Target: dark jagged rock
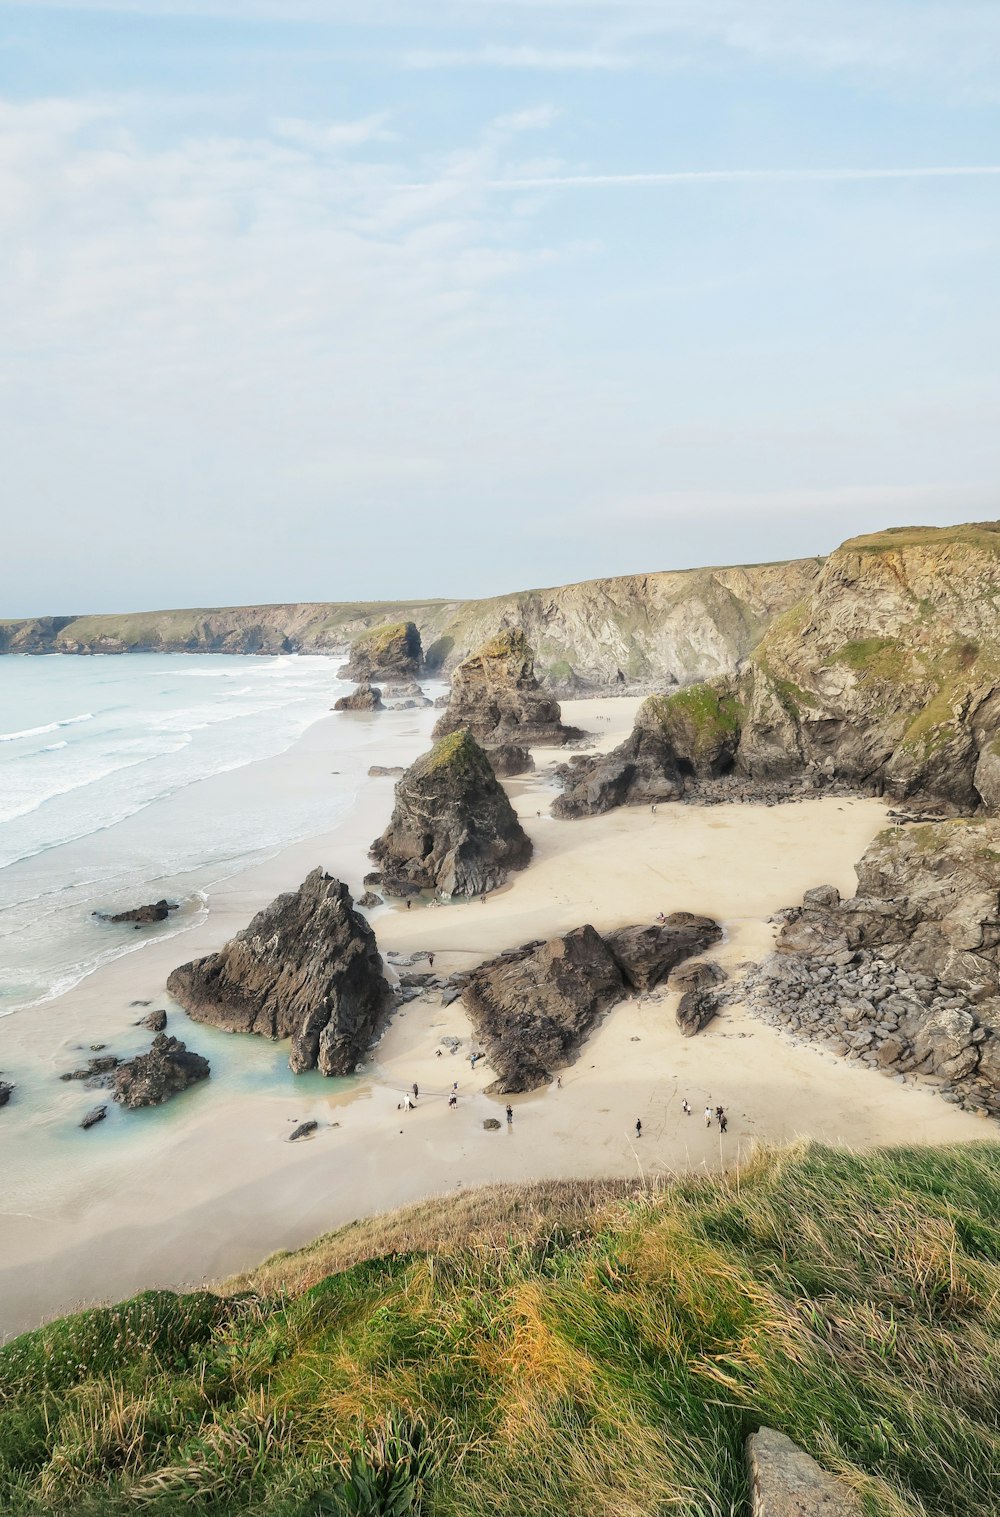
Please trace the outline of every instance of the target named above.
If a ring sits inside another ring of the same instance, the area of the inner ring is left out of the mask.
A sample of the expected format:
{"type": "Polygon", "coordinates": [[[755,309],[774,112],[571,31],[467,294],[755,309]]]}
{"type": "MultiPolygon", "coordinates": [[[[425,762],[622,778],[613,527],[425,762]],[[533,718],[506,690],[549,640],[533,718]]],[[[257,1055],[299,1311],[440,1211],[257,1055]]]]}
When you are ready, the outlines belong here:
{"type": "Polygon", "coordinates": [[[419,673],[422,657],[421,641],[419,631],[413,622],[408,621],[376,628],[360,636],[352,643],[348,662],[340,671],[340,677],[360,682],[375,679],[408,679],[419,673]]]}
{"type": "Polygon", "coordinates": [[[371,890],[367,890],[359,898],[358,903],[359,907],[366,909],[372,909],[384,903],[381,896],[371,890]]]}
{"type": "Polygon", "coordinates": [[[528,748],[512,744],[488,748],[488,755],[495,773],[500,777],[511,777],[532,771],[535,767],[534,760],[528,748]]]}
{"type": "Polygon", "coordinates": [[[115,1076],[114,1099],[129,1109],[161,1104],[190,1086],[210,1076],[209,1060],[190,1050],[177,1038],[161,1033],[156,1035],[149,1052],[120,1065],[115,1076]]]}
{"type": "Polygon", "coordinates": [[[107,1115],[107,1105],[100,1105],[90,1110],[79,1124],[83,1130],[88,1130],[92,1127],[105,1119],[107,1115]]]}
{"type": "Polygon", "coordinates": [[[832,885],[808,891],[802,907],[786,912],[773,955],[747,977],[738,991],[753,1012],[770,1023],[827,1043],[837,1053],[892,1073],[932,1077],[950,1099],[972,1110],[1000,1114],[1000,820],[953,820],[882,832],[857,865],[858,895],[843,901],[832,885]]]}
{"type": "Polygon", "coordinates": [[[727,975],[722,966],[713,961],[696,960],[682,964],[670,973],[667,980],[668,988],[683,995],[689,991],[698,991],[711,988],[726,981],[727,975]]]}
{"type": "Polygon", "coordinates": [[[0,1080],[0,1109],[9,1103],[15,1088],[14,1084],[0,1080]]]}
{"type": "Polygon", "coordinates": [[[389,991],[372,928],[355,909],[347,886],[316,868],[296,892],[280,895],[217,953],[177,968],[168,979],[167,989],[193,1018],[230,1031],[291,1039],[290,1066],[296,1072],[317,1067],[325,1075],[345,1075],[352,1072],[370,1044],[389,1002],[389,991]]]}
{"type": "Polygon", "coordinates": [[[410,767],[396,785],[394,811],[386,832],[372,845],[371,856],[382,867],[383,887],[394,895],[422,889],[438,890],[448,895],[475,895],[501,886],[510,871],[526,867],[533,849],[482,748],[466,729],[444,738],[410,767]]]}
{"type": "Polygon", "coordinates": [[[529,1090],[549,1081],[553,1072],[567,1063],[603,1013],[626,994],[625,983],[617,961],[595,929],[588,925],[545,943],[524,946],[478,967],[464,978],[463,1002],[498,1077],[492,1089],[502,1093],[529,1090]]]}
{"type": "Polygon", "coordinates": [[[137,1021],[135,1025],[156,1033],[164,1030],[167,1024],[167,1012],[161,1008],[153,1011],[137,1021]]]}
{"type": "Polygon", "coordinates": [[[693,1036],[705,1028],[717,1015],[720,1003],[715,993],[710,989],[693,989],[687,991],[682,995],[676,1011],[676,1019],[682,1033],[686,1036],[693,1036]]]}
{"type": "Polygon", "coordinates": [[[380,711],[384,709],[380,690],[372,685],[367,680],[358,685],[354,692],[338,699],[332,709],[337,712],[346,711],[380,711]]]}
{"type": "Polygon", "coordinates": [[[483,1128],[487,1131],[497,1131],[501,1130],[502,1124],[498,1119],[493,1118],[489,1118],[483,1120],[483,1128]]]}
{"type": "Polygon", "coordinates": [[[86,1088],[111,1088],[114,1083],[111,1073],[119,1068],[121,1061],[116,1055],[103,1055],[89,1059],[87,1066],[60,1075],[62,1081],[80,1081],[85,1083],[86,1088]]]}
{"type": "Polygon", "coordinates": [[[681,961],[703,952],[722,938],[722,930],[714,920],[679,911],[670,915],[664,922],[643,926],[632,926],[605,933],[604,939],[619,965],[626,982],[634,989],[645,991],[659,985],[681,961]]]}
{"type": "Polygon", "coordinates": [[[739,706],[729,687],[689,686],[667,696],[652,696],[642,703],[629,736],[611,752],[576,761],[560,772],[565,788],[552,807],[555,817],[570,818],[602,813],[621,805],[642,805],[677,800],[700,782],[716,779],[732,770],[740,729],[739,706]]]}
{"type": "Polygon", "coordinates": [[[534,655],[521,629],[510,629],[497,634],[454,670],[448,707],[435,726],[434,735],[440,738],[465,727],[486,748],[522,747],[530,744],[561,745],[580,734],[577,730],[562,726],[559,703],[541,689],[534,671],[534,655]]]}
{"type": "Polygon", "coordinates": [[[96,911],[92,914],[103,922],[114,924],[133,924],[139,926],[156,923],[166,920],[170,913],[179,909],[179,904],[162,899],[156,902],[113,914],[96,911]]]}
{"type": "Polygon", "coordinates": [[[289,1137],[289,1142],[294,1142],[315,1132],[319,1125],[317,1120],[309,1120],[302,1123],[293,1130],[289,1137]]]}

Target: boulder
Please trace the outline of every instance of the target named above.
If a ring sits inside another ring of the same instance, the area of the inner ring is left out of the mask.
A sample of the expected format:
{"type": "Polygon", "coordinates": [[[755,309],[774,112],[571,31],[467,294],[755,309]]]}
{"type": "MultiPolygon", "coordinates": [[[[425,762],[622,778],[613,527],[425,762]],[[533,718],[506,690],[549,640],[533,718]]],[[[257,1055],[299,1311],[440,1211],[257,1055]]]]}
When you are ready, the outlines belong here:
{"type": "Polygon", "coordinates": [[[296,1127],[289,1136],[289,1141],[294,1142],[315,1132],[319,1125],[317,1120],[307,1120],[296,1127]]]}
{"type": "Polygon", "coordinates": [[[79,1125],[84,1130],[88,1130],[106,1118],[108,1109],[107,1105],[101,1105],[91,1109],[85,1116],[79,1125]]]}
{"type": "Polygon", "coordinates": [[[165,1029],[167,1022],[167,1012],[161,1008],[152,1011],[134,1024],[153,1032],[160,1032],[165,1029]]]}
{"type": "Polygon", "coordinates": [[[681,964],[668,975],[667,984],[670,990],[684,994],[690,991],[704,990],[725,982],[727,978],[726,971],[718,963],[711,961],[697,960],[681,964]]]}
{"type": "Polygon", "coordinates": [[[15,1087],[12,1083],[0,1080],[0,1109],[9,1103],[15,1087]]]}
{"type": "Polygon", "coordinates": [[[381,697],[381,691],[365,680],[358,685],[354,692],[337,700],[332,708],[335,712],[350,711],[380,711],[384,709],[381,697]]]}
{"type": "Polygon", "coordinates": [[[710,989],[692,989],[682,995],[676,1011],[676,1020],[683,1036],[693,1036],[703,1030],[717,1015],[719,1007],[718,996],[710,989]]]}
{"type": "Polygon", "coordinates": [[[401,622],[379,627],[362,634],[352,643],[348,662],[339,672],[339,677],[359,682],[374,679],[412,679],[419,671],[422,659],[422,649],[419,631],[413,622],[401,622]]]}
{"type": "Polygon", "coordinates": [[[483,1120],[483,1129],[489,1131],[497,1131],[501,1130],[502,1124],[498,1119],[493,1118],[489,1118],[483,1120]]]}
{"type": "Polygon", "coordinates": [[[579,733],[562,725],[559,704],[541,688],[534,671],[534,654],[521,628],[502,630],[454,669],[449,704],[433,730],[437,738],[465,728],[486,748],[524,747],[530,744],[561,745],[579,733]]]}
{"type": "Polygon", "coordinates": [[[479,966],[464,978],[463,1001],[473,1026],[485,1047],[487,1057],[498,1077],[491,1089],[502,1093],[529,1090],[550,1081],[554,1072],[570,1060],[602,1014],[623,997],[627,989],[617,961],[593,927],[588,925],[544,943],[527,945],[479,966]]]}
{"type": "Polygon", "coordinates": [[[535,767],[534,760],[528,748],[512,744],[489,747],[487,752],[495,773],[501,777],[511,777],[532,771],[535,767]]]}
{"type": "Polygon", "coordinates": [[[315,868],[297,891],[279,896],[218,952],[177,968],[167,980],[167,989],[194,1019],[231,1031],[291,1039],[290,1066],[296,1072],[317,1067],[326,1076],[350,1074],[369,1046],[389,1003],[390,993],[372,928],[355,909],[346,885],[315,868]]]}
{"type": "Polygon", "coordinates": [[[92,914],[101,921],[112,924],[133,924],[137,927],[160,922],[167,919],[170,913],[179,909],[179,903],[169,902],[165,899],[113,914],[97,911],[92,914]]]}
{"type": "Polygon", "coordinates": [[[960,1080],[974,1071],[979,1063],[979,1047],[972,1037],[979,1025],[973,1012],[952,1008],[940,1008],[927,1017],[921,1024],[913,1036],[913,1051],[918,1064],[927,1067],[931,1073],[951,1081],[960,1080]]]}
{"type": "Polygon", "coordinates": [[[722,930],[714,920],[682,912],[671,914],[663,923],[621,928],[604,934],[605,941],[615,958],[627,983],[636,990],[647,991],[662,982],[678,964],[694,955],[702,953],[722,938],[722,930]]]}
{"type": "Polygon", "coordinates": [[[464,728],[440,740],[430,752],[420,757],[396,784],[394,811],[387,830],[371,847],[371,857],[382,867],[384,889],[394,894],[423,889],[437,890],[449,895],[474,895],[494,889],[505,881],[509,871],[527,866],[533,848],[482,748],[464,728]]]}
{"type": "Polygon", "coordinates": [[[823,1470],[816,1461],[784,1435],[770,1428],[762,1428],[747,1440],[746,1451],[752,1503],[751,1517],[861,1517],[864,1509],[861,1502],[843,1480],[823,1470]]]}
{"type": "Polygon", "coordinates": [[[163,1033],[155,1035],[150,1051],[122,1064],[115,1074],[114,1099],[129,1109],[161,1104],[190,1086],[210,1076],[210,1064],[204,1057],[187,1049],[184,1043],[163,1033]]]}
{"type": "Polygon", "coordinates": [[[366,890],[359,898],[358,902],[358,906],[365,909],[373,909],[383,903],[382,897],[370,890],[366,890]]]}

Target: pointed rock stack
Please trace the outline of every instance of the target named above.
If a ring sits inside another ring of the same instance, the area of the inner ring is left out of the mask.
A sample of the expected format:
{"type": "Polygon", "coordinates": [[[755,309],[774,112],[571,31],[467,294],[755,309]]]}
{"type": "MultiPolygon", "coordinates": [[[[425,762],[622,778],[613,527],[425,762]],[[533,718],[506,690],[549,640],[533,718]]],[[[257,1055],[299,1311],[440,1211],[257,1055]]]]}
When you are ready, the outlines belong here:
{"type": "Polygon", "coordinates": [[[375,679],[388,680],[410,680],[419,673],[422,660],[422,646],[419,632],[414,622],[401,622],[374,629],[360,636],[352,643],[348,663],[339,670],[339,677],[361,683],[375,679]]]}
{"type": "Polygon", "coordinates": [[[542,690],[535,675],[533,651],[521,629],[506,629],[496,635],[454,669],[449,706],[436,723],[434,735],[439,738],[465,727],[488,750],[506,750],[506,773],[518,772],[510,766],[510,752],[519,748],[525,757],[524,768],[531,766],[525,751],[527,745],[559,746],[579,733],[562,725],[560,704],[542,690]]]}
{"type": "Polygon", "coordinates": [[[466,729],[449,734],[413,764],[396,785],[394,810],[387,830],[372,846],[371,855],[382,867],[383,887],[391,894],[411,894],[414,888],[439,891],[447,895],[477,895],[501,886],[510,871],[526,867],[533,849],[483,749],[466,729]]]}
{"type": "Polygon", "coordinates": [[[177,968],[168,979],[167,990],[194,1019],[231,1031],[256,1033],[275,1039],[292,1038],[289,1066],[296,1072],[316,1068],[329,1077],[350,1074],[367,1049],[388,1006],[390,993],[372,929],[355,909],[347,886],[316,868],[296,892],[280,895],[217,953],[177,968]]]}

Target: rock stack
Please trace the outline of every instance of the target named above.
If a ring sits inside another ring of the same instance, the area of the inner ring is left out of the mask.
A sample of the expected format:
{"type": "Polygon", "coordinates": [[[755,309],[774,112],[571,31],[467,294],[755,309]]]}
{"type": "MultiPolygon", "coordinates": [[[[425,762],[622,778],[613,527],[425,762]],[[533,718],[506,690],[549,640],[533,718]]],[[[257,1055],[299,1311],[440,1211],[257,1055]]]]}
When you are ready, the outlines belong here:
{"type": "Polygon", "coordinates": [[[355,909],[347,886],[316,868],[296,892],[280,895],[217,953],[177,968],[169,977],[166,988],[194,1019],[235,1032],[257,1033],[274,1039],[291,1038],[290,1066],[295,1072],[315,1068],[330,1076],[350,1074],[367,1049],[390,1002],[390,992],[372,929],[355,909]]]}
{"type": "Polygon", "coordinates": [[[339,677],[361,683],[375,679],[403,681],[411,680],[419,673],[422,660],[422,649],[419,631],[414,623],[408,621],[380,627],[363,634],[352,642],[348,662],[339,672],[339,677]]]}
{"type": "Polygon", "coordinates": [[[367,679],[362,681],[350,695],[341,697],[335,702],[333,710],[338,712],[345,711],[380,711],[384,709],[380,689],[374,686],[367,679]]]}
{"type": "MultiPolygon", "coordinates": [[[[190,1086],[209,1077],[211,1068],[207,1059],[187,1049],[184,1042],[160,1032],[154,1039],[149,1052],[119,1065],[114,1078],[114,1100],[130,1109],[161,1104],[190,1086]]],[[[87,1126],[100,1119],[96,1109],[84,1120],[87,1126]]]]}
{"type": "Polygon", "coordinates": [[[433,731],[440,738],[460,729],[467,729],[491,756],[496,752],[502,773],[513,774],[531,766],[528,745],[561,746],[580,733],[563,725],[559,703],[541,689],[534,670],[534,654],[521,629],[507,629],[497,634],[459,665],[453,673],[450,700],[433,731]]]}
{"type": "Polygon", "coordinates": [[[371,855],[381,866],[382,885],[391,894],[406,894],[426,888],[448,895],[477,895],[501,886],[510,871],[526,867],[533,849],[482,748],[464,728],[442,739],[408,769],[396,785],[394,810],[387,830],[372,846],[371,855]]]}

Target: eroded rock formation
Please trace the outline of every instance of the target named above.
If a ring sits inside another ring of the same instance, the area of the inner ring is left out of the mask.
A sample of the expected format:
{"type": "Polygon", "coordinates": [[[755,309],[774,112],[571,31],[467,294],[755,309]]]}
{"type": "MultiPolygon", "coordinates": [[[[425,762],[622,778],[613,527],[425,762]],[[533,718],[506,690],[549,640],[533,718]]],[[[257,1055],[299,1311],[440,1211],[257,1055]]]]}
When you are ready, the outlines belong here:
{"type": "Polygon", "coordinates": [[[449,705],[435,725],[434,734],[438,738],[465,727],[486,749],[533,745],[561,745],[579,733],[562,725],[559,703],[541,689],[534,668],[534,655],[522,629],[503,629],[454,669],[449,705]]]}
{"type": "Polygon", "coordinates": [[[721,940],[722,930],[714,920],[684,912],[672,913],[662,923],[627,927],[606,933],[603,938],[619,965],[627,984],[636,990],[647,991],[654,988],[669,976],[676,966],[721,940]]]}
{"type": "Polygon", "coordinates": [[[210,1076],[209,1060],[191,1051],[178,1038],[161,1033],[155,1036],[150,1051],[120,1065],[114,1078],[114,1100],[130,1109],[161,1104],[190,1086],[210,1076]]]}
{"type": "Polygon", "coordinates": [[[344,711],[380,711],[385,709],[381,698],[382,691],[365,679],[351,694],[339,698],[332,709],[337,712],[344,711]]]}
{"type": "Polygon", "coordinates": [[[348,662],[340,671],[340,677],[360,682],[375,679],[405,679],[414,677],[420,670],[422,653],[420,633],[412,620],[379,627],[363,634],[352,642],[348,662]]]}
{"type": "Polygon", "coordinates": [[[830,1045],[836,1053],[894,1073],[929,1075],[940,1083],[947,1098],[974,1110],[1000,1113],[1000,820],[948,821],[882,832],[857,865],[858,894],[842,901],[832,885],[808,892],[802,906],[788,911],[773,954],[747,978],[740,990],[758,1017],[830,1045]]]}
{"type": "Polygon", "coordinates": [[[415,889],[432,889],[451,895],[476,895],[501,886],[510,871],[526,867],[533,849],[483,749],[464,728],[442,739],[410,767],[396,785],[394,810],[387,830],[372,846],[371,857],[381,865],[383,887],[391,894],[404,894],[415,889]]]}
{"type": "Polygon", "coordinates": [[[346,885],[316,868],[297,891],[279,896],[217,953],[177,968],[169,977],[166,988],[193,1018],[227,1030],[291,1039],[290,1066],[295,1071],[317,1068],[327,1076],[350,1074],[367,1049],[388,1006],[390,991],[370,924],[355,910],[346,885]]]}

